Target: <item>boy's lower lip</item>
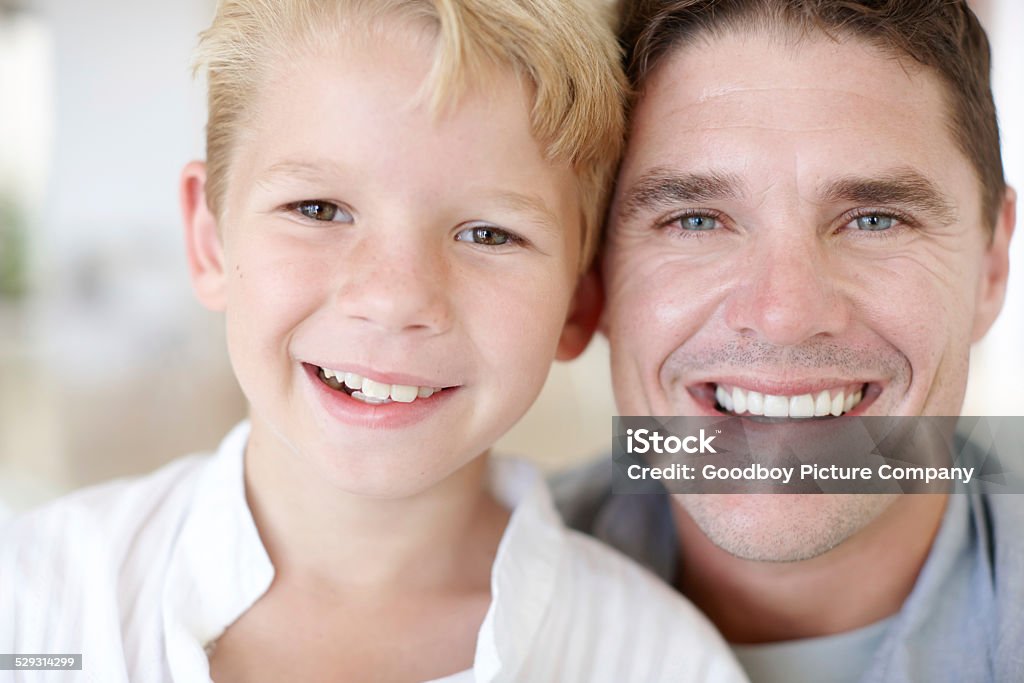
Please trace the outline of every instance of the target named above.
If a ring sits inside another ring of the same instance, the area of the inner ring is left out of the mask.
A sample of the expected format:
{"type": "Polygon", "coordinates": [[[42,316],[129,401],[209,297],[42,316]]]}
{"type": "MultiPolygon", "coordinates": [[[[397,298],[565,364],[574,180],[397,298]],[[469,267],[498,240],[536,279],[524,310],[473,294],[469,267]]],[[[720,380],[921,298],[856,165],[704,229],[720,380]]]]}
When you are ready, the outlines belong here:
{"type": "Polygon", "coordinates": [[[412,425],[428,417],[445,404],[459,388],[446,389],[426,398],[419,398],[411,403],[392,402],[376,405],[364,402],[327,386],[319,377],[319,369],[314,365],[303,364],[302,368],[311,385],[315,397],[326,413],[336,420],[346,425],[380,429],[395,429],[412,425]]]}

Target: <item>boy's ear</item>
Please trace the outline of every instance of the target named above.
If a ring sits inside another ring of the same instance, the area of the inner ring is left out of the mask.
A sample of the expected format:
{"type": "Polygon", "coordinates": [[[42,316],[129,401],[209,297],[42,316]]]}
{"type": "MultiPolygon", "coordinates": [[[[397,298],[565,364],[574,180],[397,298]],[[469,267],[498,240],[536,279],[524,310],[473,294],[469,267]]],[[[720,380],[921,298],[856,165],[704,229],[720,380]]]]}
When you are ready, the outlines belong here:
{"type": "Polygon", "coordinates": [[[184,222],[184,233],[187,259],[193,288],[200,302],[210,310],[223,311],[225,306],[225,269],[223,245],[216,219],[208,207],[205,190],[207,176],[205,163],[195,161],[188,164],[182,171],[180,189],[180,199],[184,222]]]}
{"type": "Polygon", "coordinates": [[[972,336],[972,342],[977,342],[984,336],[995,321],[1001,311],[1005,298],[1009,273],[1009,244],[1014,231],[1016,216],[1016,192],[1011,188],[1007,187],[990,243],[986,251],[979,285],[972,336]]]}
{"type": "Polygon", "coordinates": [[[568,316],[561,336],[556,354],[556,360],[567,361],[576,358],[584,351],[596,331],[603,307],[603,288],[596,268],[593,268],[579,279],[568,316]]]}

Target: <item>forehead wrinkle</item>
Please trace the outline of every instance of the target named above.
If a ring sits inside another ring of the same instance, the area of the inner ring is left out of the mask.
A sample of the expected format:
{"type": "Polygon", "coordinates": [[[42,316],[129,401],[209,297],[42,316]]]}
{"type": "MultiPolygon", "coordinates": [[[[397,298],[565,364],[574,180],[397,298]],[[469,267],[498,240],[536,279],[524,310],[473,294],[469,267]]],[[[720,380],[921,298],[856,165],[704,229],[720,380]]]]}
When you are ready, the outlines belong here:
{"type": "Polygon", "coordinates": [[[851,176],[841,177],[830,181],[820,188],[819,193],[824,200],[831,203],[848,202],[866,205],[903,205],[928,214],[945,226],[956,222],[958,217],[955,208],[929,179],[915,170],[908,168],[901,168],[886,173],[869,176],[851,176]]]}
{"type": "Polygon", "coordinates": [[[746,192],[742,181],[734,174],[715,171],[686,173],[682,173],[663,168],[655,168],[645,173],[626,190],[619,212],[619,218],[627,219],[642,211],[683,204],[700,203],[743,196],[746,192]]]}

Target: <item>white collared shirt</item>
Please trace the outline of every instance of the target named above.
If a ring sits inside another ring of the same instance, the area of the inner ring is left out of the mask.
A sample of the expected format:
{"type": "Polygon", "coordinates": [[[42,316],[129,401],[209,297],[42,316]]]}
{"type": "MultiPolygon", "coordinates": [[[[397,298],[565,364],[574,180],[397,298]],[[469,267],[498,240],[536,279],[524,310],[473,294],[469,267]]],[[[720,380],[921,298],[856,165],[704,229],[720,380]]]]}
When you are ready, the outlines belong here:
{"type": "MultiPolygon", "coordinates": [[[[16,518],[0,530],[0,653],[83,654],[83,672],[72,679],[67,672],[20,672],[14,681],[87,681],[99,683],[209,683],[206,647],[264,594],[275,573],[244,497],[243,458],[249,430],[244,422],[227,435],[216,455],[182,458],[145,477],[86,489],[16,518]]],[[[473,668],[441,680],[445,683],[513,681],[611,683],[675,681],[733,681],[746,680],[720,636],[696,609],[649,573],[611,549],[562,525],[544,482],[534,468],[522,462],[494,460],[491,483],[496,498],[513,511],[492,568],[492,602],[478,634],[473,668]]]]}

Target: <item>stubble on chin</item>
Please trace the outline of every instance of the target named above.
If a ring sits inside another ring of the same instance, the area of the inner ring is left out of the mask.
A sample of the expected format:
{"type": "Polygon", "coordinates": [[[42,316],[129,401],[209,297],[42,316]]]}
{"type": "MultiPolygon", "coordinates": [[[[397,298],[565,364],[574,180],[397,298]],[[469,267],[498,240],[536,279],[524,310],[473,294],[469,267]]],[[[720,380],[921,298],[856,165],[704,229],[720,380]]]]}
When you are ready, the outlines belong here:
{"type": "Polygon", "coordinates": [[[679,520],[679,513],[685,514],[706,538],[718,548],[740,559],[763,562],[794,562],[808,560],[825,554],[848,540],[880,516],[895,501],[896,495],[872,494],[681,494],[673,497],[681,509],[676,511],[677,525],[684,526],[679,520]]]}

